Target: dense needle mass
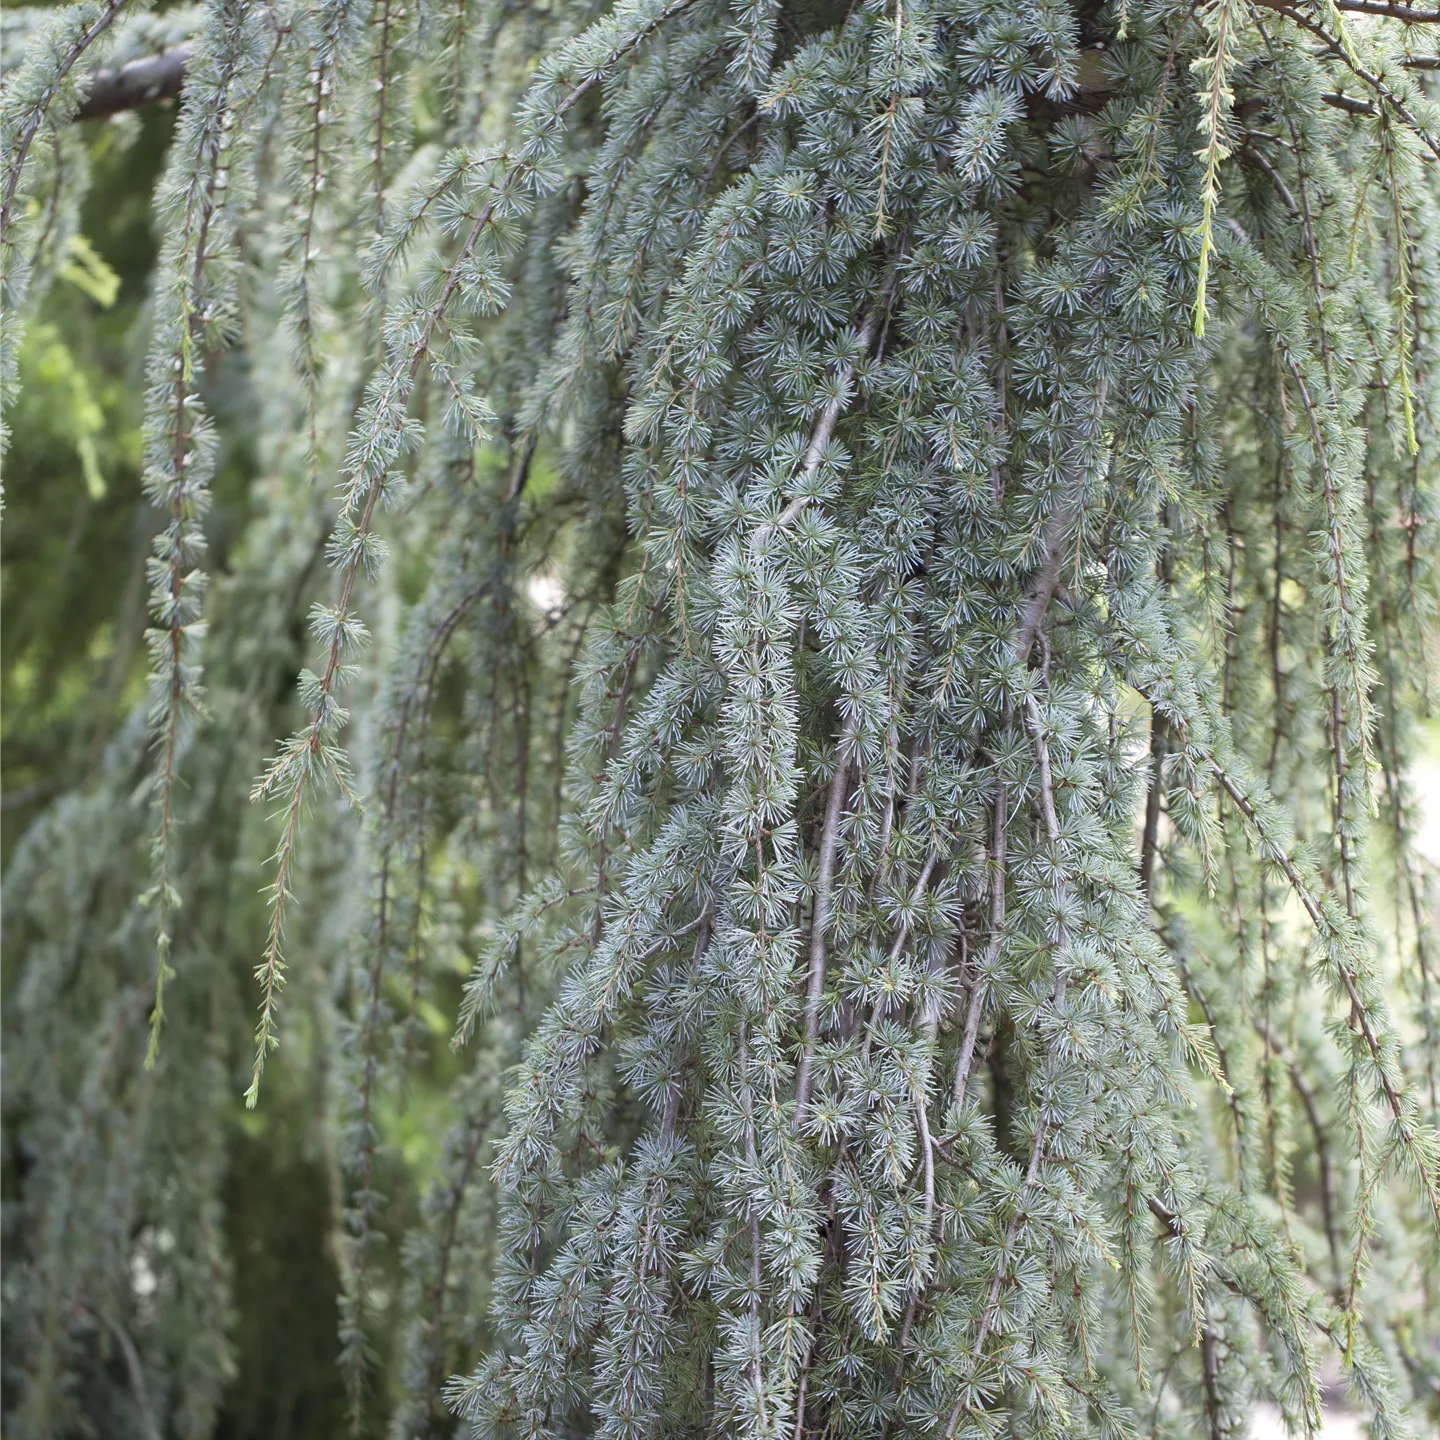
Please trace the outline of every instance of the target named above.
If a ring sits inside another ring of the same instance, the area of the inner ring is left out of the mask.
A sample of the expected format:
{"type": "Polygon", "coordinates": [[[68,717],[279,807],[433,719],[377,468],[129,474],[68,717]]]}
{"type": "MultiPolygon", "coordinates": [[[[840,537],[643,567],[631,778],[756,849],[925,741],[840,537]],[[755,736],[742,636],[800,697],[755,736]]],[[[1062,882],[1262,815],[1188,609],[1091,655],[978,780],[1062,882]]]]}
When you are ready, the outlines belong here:
{"type": "MultiPolygon", "coordinates": [[[[1429,97],[1440,14],[1356,1],[880,0],[851,4],[622,0],[613,7],[214,0],[197,11],[158,216],[143,483],[159,514],[150,575],[150,701],[109,748],[104,771],[39,813],[7,864],[7,931],[21,956],[8,1001],[10,1212],[6,1402],[20,1433],[67,1435],[112,1402],[136,1434],[210,1434],[231,1356],[220,1117],[313,1084],[329,1190],[346,1381],[356,1430],[541,1437],[1241,1436],[1262,1397],[1303,1434],[1319,1424],[1322,1369],[1339,1366],[1376,1439],[1424,1431],[1440,1414],[1435,897],[1408,788],[1433,670],[1440,110],[1429,97]],[[251,425],[261,477],[237,551],[206,593],[208,489],[229,427],[251,425]],[[396,1157],[414,1094],[451,1128],[411,1180],[396,1157]],[[210,416],[237,352],[253,413],[210,416]],[[250,969],[261,1009],[250,1062],[236,1042],[250,969]],[[436,1040],[438,1004],[458,1009],[455,1061],[436,1040]],[[95,1358],[104,1331],[124,1337],[122,1367],[95,1358]]],[[[48,17],[5,86],[7,367],[74,234],[86,140],[69,124],[89,73],[141,22],[88,2],[48,17]]]]}

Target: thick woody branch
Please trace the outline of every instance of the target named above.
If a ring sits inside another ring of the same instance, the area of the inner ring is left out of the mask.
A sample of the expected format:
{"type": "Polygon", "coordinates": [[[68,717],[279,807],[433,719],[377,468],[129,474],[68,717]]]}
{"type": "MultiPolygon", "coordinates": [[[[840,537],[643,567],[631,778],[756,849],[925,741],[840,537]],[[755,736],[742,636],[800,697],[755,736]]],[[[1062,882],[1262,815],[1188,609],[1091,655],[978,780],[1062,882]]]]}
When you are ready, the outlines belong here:
{"type": "MultiPolygon", "coordinates": [[[[74,118],[83,121],[106,118],[178,96],[182,92],[194,46],[186,42],[155,55],[139,57],[122,66],[97,70],[89,79],[87,93],[74,118]]],[[[1336,6],[1341,11],[1398,18],[1408,24],[1440,23],[1440,11],[1424,11],[1405,6],[1353,0],[1336,6]]],[[[1106,78],[1097,74],[1083,74],[1083,82],[1067,108],[1094,109],[1104,102],[1112,88],[1106,78]]],[[[1326,93],[1320,97],[1324,103],[1356,115],[1374,115],[1372,104],[1341,95],[1326,93]]],[[[1440,69],[1440,57],[1419,56],[1403,59],[1403,67],[1418,70],[1440,69]]],[[[1282,0],[1256,0],[1264,8],[1283,10],[1289,8],[1282,0]]]]}
{"type": "Polygon", "coordinates": [[[142,57],[117,68],[107,68],[96,71],[89,79],[85,97],[76,113],[76,120],[91,120],[105,118],[178,96],[182,89],[194,47],[184,43],[156,55],[142,57]]]}
{"type": "Polygon", "coordinates": [[[1372,117],[1377,113],[1371,102],[1355,98],[1339,93],[1325,92],[1318,97],[1327,105],[1353,115],[1372,117]]]}
{"type": "MultiPolygon", "coordinates": [[[[141,57],[119,67],[99,69],[90,77],[86,95],[74,118],[81,121],[105,118],[178,96],[183,88],[194,47],[188,43],[175,46],[159,54],[141,57]]],[[[1426,11],[1407,6],[1381,3],[1377,0],[1345,0],[1336,7],[1343,12],[1391,17],[1409,24],[1440,24],[1440,11],[1426,11]]],[[[1111,88],[1106,78],[1087,74],[1071,105],[1086,110],[1103,103],[1111,88]]],[[[1329,92],[1319,97],[1327,104],[1357,115],[1374,115],[1374,108],[1369,103],[1329,92]]],[[[1440,69],[1440,57],[1419,56],[1403,59],[1404,68],[1421,70],[1440,69]]],[[[1256,0],[1262,7],[1279,10],[1290,8],[1281,0],[1256,0]]]]}
{"type": "MultiPolygon", "coordinates": [[[[1385,0],[1335,0],[1335,9],[1343,12],[1386,17],[1400,20],[1407,24],[1440,24],[1440,10],[1427,10],[1401,4],[1389,3],[1385,0]]],[[[1289,0],[1255,0],[1263,8],[1281,10],[1290,8],[1289,0]]]]}

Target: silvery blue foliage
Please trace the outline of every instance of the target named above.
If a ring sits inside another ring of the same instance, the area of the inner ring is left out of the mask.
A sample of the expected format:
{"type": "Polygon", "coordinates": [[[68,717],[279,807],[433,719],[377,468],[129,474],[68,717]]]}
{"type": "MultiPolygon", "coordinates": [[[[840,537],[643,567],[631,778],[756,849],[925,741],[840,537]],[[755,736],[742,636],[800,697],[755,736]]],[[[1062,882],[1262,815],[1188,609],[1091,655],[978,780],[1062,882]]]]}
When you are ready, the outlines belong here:
{"type": "MultiPolygon", "coordinates": [[[[171,807],[179,778],[255,753],[253,704],[200,705],[201,667],[225,654],[203,585],[204,494],[216,437],[204,414],[203,358],[244,346],[259,368],[277,533],[308,538],[311,565],[253,553],[256,592],[285,595],[271,635],[307,616],[318,660],[300,670],[292,728],[254,786],[275,834],[249,1105],[290,1019],[279,1007],[291,960],[312,1006],[334,1159],[342,1341],[358,1427],[378,1404],[368,1373],[389,1365],[396,1437],[439,1433],[448,1406],[476,1436],[942,1437],[1241,1434],[1262,1397],[1305,1434],[1319,1425],[1321,1366],[1336,1361],[1377,1437],[1433,1422],[1440,1365],[1434,890],[1416,850],[1408,770],[1432,665],[1437,134],[1419,13],[1367,3],[859,0],[851,5],[622,0],[611,8],[218,1],[205,7],[172,148],[150,368],[149,489],[163,516],[154,564],[152,744],[161,984],[222,987],[186,954],[186,893],[171,807]],[[477,1052],[404,1257],[403,1325],[379,1320],[374,1275],[386,1249],[385,1114],[430,1043],[422,1017],[440,970],[476,947],[455,1039],[477,1052]],[[289,930],[307,892],[328,918],[289,930]],[[368,798],[357,824],[323,797],[368,798]]],[[[156,1076],[30,1078],[25,1113],[62,1129],[92,1109],[111,1125],[165,1096],[214,1023],[191,1013],[170,1046],[154,999],[156,1076]]],[[[78,6],[5,98],[11,198],[59,188],[46,156],[19,170],[103,13],[78,6]]],[[[23,1304],[56,1316],[79,1291],[49,1268],[48,1168],[30,1186],[23,1304]]],[[[48,1016],[58,928],[31,894],[24,1013],[48,1016]]],[[[44,1417],[80,1342],[35,1351],[17,1414],[44,1417]]],[[[45,825],[120,824],[120,786],[66,799],[45,825]]],[[[203,1434],[209,1410],[145,1398],[151,1425],[203,1434]]],[[[133,960],[98,1026],[145,1007],[133,960]]],[[[124,1274],[118,1237],[86,1274],[124,1274]]],[[[195,1330],[223,1356],[222,1315],[195,1330]]],[[[213,1182],[172,1167],[213,1205],[213,1182]]]]}

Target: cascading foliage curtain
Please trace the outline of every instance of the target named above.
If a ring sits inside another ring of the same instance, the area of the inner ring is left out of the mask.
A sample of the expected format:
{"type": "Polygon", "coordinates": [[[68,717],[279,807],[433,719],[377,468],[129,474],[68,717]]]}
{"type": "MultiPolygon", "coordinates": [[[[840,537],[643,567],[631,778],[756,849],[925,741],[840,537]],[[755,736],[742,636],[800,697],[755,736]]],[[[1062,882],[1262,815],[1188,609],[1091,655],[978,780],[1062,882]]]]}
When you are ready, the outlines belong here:
{"type": "MultiPolygon", "coordinates": [[[[194,12],[157,224],[144,483],[154,507],[149,700],[93,782],[36,819],[9,866],[8,1143],[26,1157],[9,1193],[7,1400],[19,1433],[70,1434],[107,1402],[134,1434],[208,1434],[226,1378],[230,1257],[216,1225],[234,1097],[263,1108],[294,1036],[323,1096],[347,1373],[358,1425],[444,1434],[452,1411],[479,1435],[953,1437],[1242,1433],[1263,1397],[1303,1434],[1320,1423],[1322,1370],[1337,1362],[1376,1439],[1433,1425],[1440,1388],[1435,902],[1408,786],[1433,670],[1438,109],[1428,94],[1440,13],[1363,0],[879,1],[853,4],[622,0],[614,8],[217,0],[194,12]],[[378,1302],[374,1275],[395,1235],[378,1178],[396,1099],[441,1050],[423,1017],[459,953],[469,954],[444,1152],[404,1244],[405,1294],[378,1302]],[[207,593],[206,494],[232,417],[209,418],[224,355],[245,357],[262,486],[240,555],[207,593]],[[268,918],[238,958],[226,920],[264,875],[268,918]],[[232,1020],[259,1001],[252,1064],[237,1055],[232,1020]]],[[[90,0],[47,17],[4,88],[7,387],[22,329],[73,235],[87,143],[70,121],[109,45],[151,23],[90,0]]]]}

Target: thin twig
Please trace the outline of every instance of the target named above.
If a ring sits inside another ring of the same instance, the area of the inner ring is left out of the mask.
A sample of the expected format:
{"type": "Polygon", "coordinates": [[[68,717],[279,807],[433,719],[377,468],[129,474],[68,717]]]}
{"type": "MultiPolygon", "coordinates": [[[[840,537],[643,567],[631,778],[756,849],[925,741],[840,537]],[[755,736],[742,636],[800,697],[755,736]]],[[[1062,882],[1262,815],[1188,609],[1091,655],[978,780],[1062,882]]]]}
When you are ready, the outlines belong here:
{"type": "Polygon", "coordinates": [[[835,769],[829,790],[819,849],[818,870],[811,924],[809,968],[805,1007],[805,1041],[797,1069],[795,1123],[797,1130],[802,1126],[811,1091],[813,1059],[818,1042],[820,1011],[826,977],[827,955],[826,935],[831,916],[831,899],[839,835],[851,763],[848,751],[854,740],[855,728],[853,722],[845,728],[836,748],[835,769]]]}

